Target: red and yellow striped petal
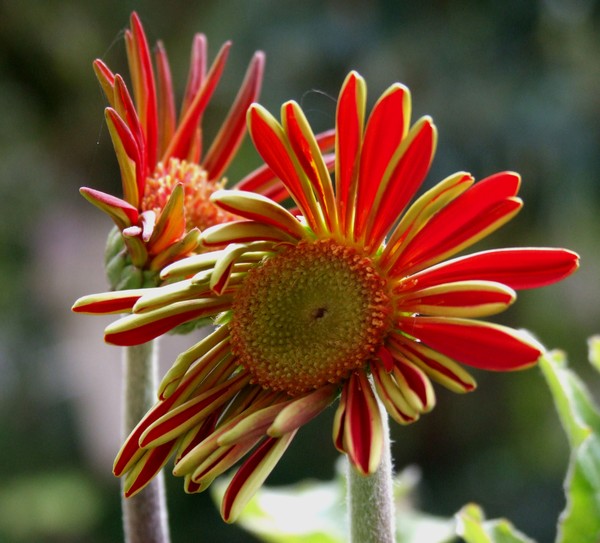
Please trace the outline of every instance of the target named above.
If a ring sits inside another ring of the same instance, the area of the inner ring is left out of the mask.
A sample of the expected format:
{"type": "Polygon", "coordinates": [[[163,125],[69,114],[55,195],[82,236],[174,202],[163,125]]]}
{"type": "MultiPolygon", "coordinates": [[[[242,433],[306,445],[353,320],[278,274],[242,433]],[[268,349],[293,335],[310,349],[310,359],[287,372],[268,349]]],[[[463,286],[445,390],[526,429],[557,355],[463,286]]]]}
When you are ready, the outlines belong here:
{"type": "Polygon", "coordinates": [[[345,449],[350,461],[359,472],[365,475],[374,473],[379,465],[382,452],[383,443],[381,414],[374,394],[366,375],[362,372],[354,372],[346,383],[347,393],[347,400],[344,421],[344,428],[343,432],[345,449]]]}
{"type": "Polygon", "coordinates": [[[506,310],[516,299],[516,294],[514,290],[502,284],[488,281],[460,281],[462,282],[449,283],[412,290],[406,293],[402,292],[396,299],[403,312],[414,313],[425,315],[459,317],[480,317],[492,315],[506,310]]]}
{"type": "Polygon", "coordinates": [[[421,341],[433,349],[461,363],[477,368],[496,371],[510,371],[526,368],[534,365],[542,354],[541,348],[528,338],[514,330],[504,326],[473,320],[454,318],[432,317],[401,317],[398,322],[400,329],[407,334],[421,341]]]}
{"type": "Polygon", "coordinates": [[[78,299],[72,307],[72,311],[77,313],[94,314],[110,314],[128,312],[142,296],[150,291],[154,291],[154,289],[130,289],[128,290],[114,291],[84,296],[78,299]]]}
{"type": "Polygon", "coordinates": [[[562,280],[574,272],[579,267],[579,258],[577,254],[565,249],[523,247],[519,248],[495,249],[472,254],[446,261],[412,275],[394,288],[396,292],[428,287],[450,282],[480,280],[499,282],[517,290],[543,287],[562,280]]]}
{"type": "Polygon", "coordinates": [[[366,94],[366,85],[364,79],[357,73],[352,71],[346,78],[342,86],[337,105],[336,118],[335,173],[336,198],[341,232],[350,234],[354,223],[355,201],[358,179],[358,161],[362,145],[365,114],[366,94]]]}
{"type": "Polygon", "coordinates": [[[223,497],[221,508],[222,518],[229,523],[234,522],[248,502],[260,487],[271,472],[291,442],[296,432],[292,432],[280,438],[267,438],[240,467],[231,481],[223,497]]]}
{"type": "Polygon", "coordinates": [[[202,162],[209,180],[220,179],[238,150],[246,130],[246,112],[251,103],[257,100],[260,93],[265,61],[265,56],[263,52],[257,52],[251,61],[242,84],[228,114],[206,154],[202,162]]]}
{"type": "Polygon", "coordinates": [[[522,208],[522,201],[515,197],[518,191],[520,180],[519,175],[509,172],[503,172],[489,177],[477,183],[437,213],[420,231],[404,249],[389,272],[406,275],[437,263],[485,237],[511,219],[522,208]]]}

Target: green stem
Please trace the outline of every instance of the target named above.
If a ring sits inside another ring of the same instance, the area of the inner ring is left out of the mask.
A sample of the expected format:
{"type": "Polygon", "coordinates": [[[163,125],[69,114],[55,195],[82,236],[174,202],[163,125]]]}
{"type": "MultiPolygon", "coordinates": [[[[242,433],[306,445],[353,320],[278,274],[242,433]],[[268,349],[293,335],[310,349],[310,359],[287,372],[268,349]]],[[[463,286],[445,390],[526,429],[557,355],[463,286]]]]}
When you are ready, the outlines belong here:
{"type": "Polygon", "coordinates": [[[348,504],[350,528],[350,542],[355,543],[393,543],[395,539],[395,522],[393,498],[393,482],[388,417],[384,409],[379,405],[382,418],[384,441],[381,462],[376,472],[368,476],[363,476],[348,462],[347,472],[348,504]]]}
{"type": "MultiPolygon", "coordinates": [[[[123,416],[125,437],[129,434],[154,403],[154,396],[157,384],[157,347],[156,340],[137,346],[125,347],[123,353],[124,379],[124,409],[123,416]]],[[[160,472],[148,486],[132,498],[122,498],[122,506],[125,537],[126,543],[169,543],[170,539],[167,518],[167,512],[163,472],[160,472]]]]}

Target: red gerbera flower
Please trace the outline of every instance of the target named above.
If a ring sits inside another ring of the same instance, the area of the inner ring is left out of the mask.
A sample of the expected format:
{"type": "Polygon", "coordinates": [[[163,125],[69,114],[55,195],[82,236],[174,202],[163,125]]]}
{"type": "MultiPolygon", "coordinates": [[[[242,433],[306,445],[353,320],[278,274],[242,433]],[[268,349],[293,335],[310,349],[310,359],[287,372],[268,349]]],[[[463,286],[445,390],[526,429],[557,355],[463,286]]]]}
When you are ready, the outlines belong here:
{"type": "Polygon", "coordinates": [[[215,332],[179,356],[163,381],[157,402],[127,439],[115,462],[115,474],[126,476],[126,495],[137,493],[176,451],[175,474],[184,477],[187,492],[203,491],[215,478],[248,454],[225,493],[221,511],[225,520],[233,521],[286,449],[299,428],[339,396],[332,441],[362,474],[374,473],[379,463],[383,439],[377,397],[394,420],[406,425],[434,407],[433,380],[459,393],[474,390],[475,380],[461,365],[506,372],[535,365],[542,348],[521,332],[476,319],[500,312],[516,300],[515,290],[549,285],[570,275],[578,266],[578,255],[564,249],[520,248],[491,250],[458,257],[453,256],[500,227],[520,211],[519,175],[505,171],[477,182],[466,172],[452,175],[409,204],[429,170],[436,143],[436,129],[428,116],[410,126],[410,94],[404,86],[395,83],[380,97],[365,124],[366,84],[358,74],[350,73],[341,90],[337,107],[335,179],[331,178],[315,138],[299,106],[292,101],[283,105],[281,125],[262,107],[253,104],[248,113],[249,130],[259,153],[289,191],[301,213],[299,218],[266,197],[241,191],[216,191],[211,198],[219,207],[244,219],[208,228],[201,236],[204,247],[224,247],[171,264],[161,274],[172,284],[154,289],[95,295],[77,301],[75,311],[104,312],[103,304],[134,312],[106,328],[106,341],[121,345],[140,344],[194,318],[220,314],[215,332]]]}
{"type": "MultiPolygon", "coordinates": [[[[133,99],[121,75],[112,72],[102,60],[94,61],[94,69],[110,105],[106,110],[106,120],[120,167],[123,189],[123,199],[86,187],[80,189],[84,197],[111,216],[127,247],[131,262],[136,269],[158,271],[166,264],[191,253],[197,248],[200,229],[229,220],[234,217],[210,203],[210,194],[225,185],[223,175],[238,149],[245,133],[245,117],[247,108],[259,95],[264,65],[264,53],[255,53],[235,101],[214,140],[205,153],[202,148],[202,118],[222,74],[231,44],[226,42],[207,71],[207,43],[204,35],[198,34],[194,37],[188,81],[178,118],[167,54],[161,42],[156,45],[154,69],[149,45],[137,13],[131,15],[131,28],[124,33],[133,89],[133,99]]],[[[264,175],[253,180],[257,191],[268,178],[264,175]]],[[[121,242],[120,234],[113,238],[121,242]]]]}

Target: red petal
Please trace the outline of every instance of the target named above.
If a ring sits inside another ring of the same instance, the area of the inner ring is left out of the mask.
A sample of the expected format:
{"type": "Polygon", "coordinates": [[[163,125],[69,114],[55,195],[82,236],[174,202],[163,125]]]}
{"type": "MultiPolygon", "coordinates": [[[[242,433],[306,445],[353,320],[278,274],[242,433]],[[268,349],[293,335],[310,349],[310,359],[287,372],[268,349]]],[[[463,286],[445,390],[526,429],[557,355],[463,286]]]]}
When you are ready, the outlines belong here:
{"type": "Polygon", "coordinates": [[[429,317],[406,318],[400,319],[399,324],[404,332],[422,341],[428,346],[457,361],[477,368],[496,371],[508,371],[520,369],[534,364],[542,354],[540,349],[510,328],[472,320],[429,317]]]}
{"type": "Polygon", "coordinates": [[[144,463],[143,467],[134,480],[126,490],[124,494],[126,498],[131,498],[145,487],[159,472],[166,463],[174,450],[177,442],[171,441],[150,450],[146,452],[146,456],[139,461],[144,463]]]}
{"type": "Polygon", "coordinates": [[[155,55],[157,69],[158,87],[158,111],[159,131],[158,154],[160,156],[164,153],[168,145],[174,134],[176,126],[176,111],[175,100],[171,72],[166,51],[161,41],[157,43],[155,55]]]}
{"type": "Polygon", "coordinates": [[[336,197],[338,205],[339,218],[341,225],[342,231],[347,229],[347,222],[355,203],[350,199],[354,197],[351,188],[357,173],[356,168],[362,142],[365,103],[364,80],[355,72],[351,72],[347,77],[342,87],[339,97],[336,114],[336,166],[335,171],[336,197]]]}
{"type": "MultiPolygon", "coordinates": [[[[160,320],[145,324],[133,329],[120,332],[110,333],[105,334],[104,338],[107,343],[122,346],[129,346],[142,344],[155,338],[171,330],[179,325],[184,323],[206,315],[207,310],[204,308],[200,309],[195,309],[166,317],[160,320]]],[[[211,308],[210,314],[214,314],[211,308]]]]}
{"type": "Polygon", "coordinates": [[[194,37],[192,45],[189,71],[186,87],[182,104],[181,115],[183,118],[194,98],[204,82],[206,76],[207,64],[207,42],[205,34],[197,33],[194,37]]]}
{"type": "Polygon", "coordinates": [[[138,210],[126,201],[112,195],[87,187],[82,187],[79,192],[89,201],[105,212],[110,214],[114,221],[118,219],[121,224],[121,229],[137,223],[139,215],[138,210]]]}
{"type": "Polygon", "coordinates": [[[232,160],[240,146],[246,129],[246,112],[251,103],[257,100],[260,92],[264,69],[265,57],[263,52],[256,52],[248,68],[246,75],[235,100],[228,114],[203,161],[203,165],[209,180],[220,178],[232,160]]]}
{"type": "Polygon", "coordinates": [[[347,453],[353,465],[363,474],[371,474],[377,469],[380,460],[382,445],[381,415],[372,388],[363,372],[352,374],[346,386],[348,390],[344,434],[347,453]]]}
{"type": "Polygon", "coordinates": [[[225,64],[231,46],[231,42],[226,42],[222,47],[217,56],[204,83],[199,91],[198,91],[180,123],[174,136],[162,159],[166,163],[171,158],[176,158],[187,159],[192,145],[197,128],[204,112],[221,77],[225,64]]]}
{"type": "Polygon", "coordinates": [[[158,123],[155,82],[148,42],[142,25],[140,20],[135,11],[131,17],[131,25],[135,50],[141,77],[139,78],[140,89],[140,93],[136,95],[136,101],[139,107],[138,111],[143,129],[144,128],[147,163],[152,169],[156,163],[158,128],[158,123]]]}
{"type": "Polygon", "coordinates": [[[365,237],[371,247],[376,248],[380,245],[383,239],[421,185],[429,170],[435,149],[436,135],[436,129],[430,119],[425,119],[420,129],[398,162],[384,191],[380,191],[379,198],[375,203],[375,208],[368,207],[369,227],[365,233],[365,237]]]}
{"type": "Polygon", "coordinates": [[[517,290],[542,287],[564,279],[576,270],[579,264],[579,258],[577,254],[565,249],[541,248],[507,248],[481,252],[461,257],[444,262],[415,274],[402,283],[396,290],[401,291],[427,287],[445,283],[467,280],[482,280],[498,282],[517,290]]]}
{"type": "Polygon", "coordinates": [[[355,235],[358,239],[364,230],[367,219],[373,210],[373,204],[385,172],[395,152],[406,134],[409,121],[410,112],[408,92],[406,88],[397,84],[392,87],[378,100],[369,117],[366,128],[360,159],[360,182],[357,195],[355,226],[355,235]]]}
{"type": "Polygon", "coordinates": [[[522,202],[514,197],[518,191],[520,179],[516,174],[505,172],[487,178],[474,185],[436,214],[409,243],[393,266],[391,272],[405,274],[436,262],[468,246],[506,222],[521,208],[522,202]]]}

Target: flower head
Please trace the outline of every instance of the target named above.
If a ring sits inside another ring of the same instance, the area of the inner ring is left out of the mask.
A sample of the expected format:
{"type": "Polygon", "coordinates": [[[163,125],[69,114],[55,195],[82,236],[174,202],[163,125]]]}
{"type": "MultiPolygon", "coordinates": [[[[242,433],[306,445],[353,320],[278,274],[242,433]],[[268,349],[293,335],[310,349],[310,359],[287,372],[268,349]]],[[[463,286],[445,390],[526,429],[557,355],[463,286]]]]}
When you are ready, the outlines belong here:
{"type": "MultiPolygon", "coordinates": [[[[133,98],[120,74],[113,73],[101,59],[94,62],[94,69],[110,105],[106,109],[106,120],[120,167],[123,189],[123,199],[86,187],[80,189],[85,198],[110,215],[122,236],[113,236],[114,247],[109,246],[109,257],[120,256],[123,241],[127,249],[128,258],[136,269],[157,272],[167,264],[192,253],[198,246],[200,229],[230,220],[233,216],[211,204],[210,195],[225,184],[223,175],[238,149],[245,133],[245,116],[247,108],[259,95],[265,58],[262,52],[257,52],[251,61],[237,97],[212,144],[203,153],[202,118],[222,74],[231,44],[226,42],[207,71],[207,43],[204,35],[198,34],[194,37],[188,80],[181,109],[177,117],[172,79],[167,55],[161,41],[156,46],[154,67],[149,45],[139,18],[134,12],[131,17],[131,28],[124,32],[133,90],[133,98]]],[[[116,287],[119,281],[118,277],[110,282],[116,287]]]]}
{"type": "Polygon", "coordinates": [[[140,491],[175,451],[175,474],[184,477],[187,492],[201,491],[244,456],[248,456],[231,481],[222,503],[222,517],[231,521],[270,472],[299,428],[339,397],[334,420],[333,442],[363,475],[377,470],[383,445],[379,401],[398,424],[412,423],[435,406],[433,380],[458,393],[474,390],[476,381],[462,365],[497,371],[517,370],[536,364],[542,348],[517,330],[475,319],[499,313],[515,301],[515,290],[545,286],[570,275],[578,266],[578,256],[564,249],[510,248],[454,256],[509,221],[521,209],[518,174],[503,172],[477,182],[466,172],[451,175],[410,204],[428,172],[436,144],[436,129],[428,116],[410,126],[410,96],[407,88],[396,83],[382,94],[365,123],[366,86],[360,75],[349,73],[340,93],[336,118],[336,155],[333,181],[307,121],[296,102],[283,104],[281,124],[258,104],[248,110],[248,126],[257,151],[290,192],[301,214],[296,216],[264,196],[240,191],[216,191],[211,198],[220,208],[243,219],[205,229],[200,239],[205,247],[217,249],[176,262],[164,269],[161,276],[171,284],[159,288],[106,294],[82,299],[75,306],[78,311],[101,312],[102,302],[134,313],[107,327],[106,341],[122,345],[142,343],[198,316],[219,315],[215,332],[179,356],[159,387],[159,400],[130,435],[115,461],[115,474],[126,476],[126,495],[140,491]]]}

